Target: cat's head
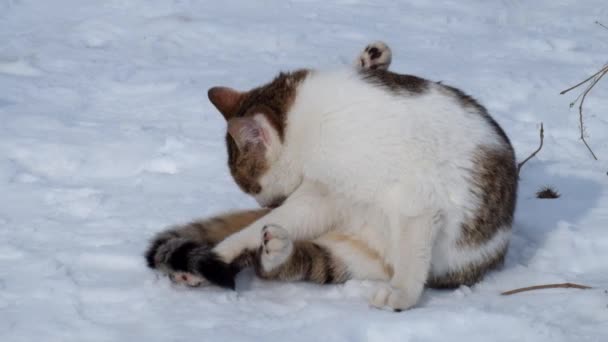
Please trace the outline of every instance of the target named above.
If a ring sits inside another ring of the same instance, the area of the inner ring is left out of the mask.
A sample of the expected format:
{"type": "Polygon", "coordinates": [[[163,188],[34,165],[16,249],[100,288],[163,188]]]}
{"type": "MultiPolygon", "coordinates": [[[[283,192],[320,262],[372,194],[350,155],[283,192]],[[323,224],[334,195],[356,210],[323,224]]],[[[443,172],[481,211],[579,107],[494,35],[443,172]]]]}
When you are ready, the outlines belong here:
{"type": "Polygon", "coordinates": [[[279,162],[283,150],[287,118],[287,114],[295,98],[297,86],[306,76],[308,71],[303,70],[290,73],[282,73],[271,82],[263,86],[244,92],[225,87],[214,87],[207,92],[210,100],[223,116],[227,122],[226,142],[228,154],[228,163],[231,174],[236,182],[243,191],[253,196],[261,206],[274,207],[280,205],[284,199],[290,195],[296,185],[293,180],[288,181],[285,176],[285,170],[278,170],[281,166],[279,162]]]}

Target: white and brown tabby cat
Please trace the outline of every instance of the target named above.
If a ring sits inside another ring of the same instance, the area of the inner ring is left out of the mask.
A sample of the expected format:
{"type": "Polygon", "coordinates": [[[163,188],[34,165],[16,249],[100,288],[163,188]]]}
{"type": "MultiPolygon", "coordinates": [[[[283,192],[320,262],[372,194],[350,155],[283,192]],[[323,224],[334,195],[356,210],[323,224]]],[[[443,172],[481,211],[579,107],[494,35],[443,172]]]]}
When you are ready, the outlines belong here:
{"type": "Polygon", "coordinates": [[[319,283],[340,283],[350,279],[380,280],[382,284],[370,300],[371,305],[399,310],[410,308],[417,303],[425,286],[443,288],[475,284],[489,271],[502,263],[508,246],[516,199],[517,179],[514,151],[505,133],[481,105],[458,89],[410,75],[402,75],[387,71],[392,54],[384,43],[376,42],[364,50],[351,69],[334,71],[301,70],[280,74],[269,84],[244,92],[218,86],[209,90],[209,98],[228,122],[226,139],[230,172],[241,189],[255,198],[264,209],[233,213],[173,228],[158,235],[153,241],[146,254],[149,266],[165,272],[175,281],[193,286],[210,283],[234,289],[234,276],[244,267],[253,265],[260,277],[288,281],[307,280],[319,283]]]}

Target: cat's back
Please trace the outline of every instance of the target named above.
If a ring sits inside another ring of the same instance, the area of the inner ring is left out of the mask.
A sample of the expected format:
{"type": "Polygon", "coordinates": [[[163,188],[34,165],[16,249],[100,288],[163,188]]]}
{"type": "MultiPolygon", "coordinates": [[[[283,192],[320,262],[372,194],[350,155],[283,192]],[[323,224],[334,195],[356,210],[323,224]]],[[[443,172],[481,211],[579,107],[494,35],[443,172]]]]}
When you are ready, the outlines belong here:
{"type": "Polygon", "coordinates": [[[457,89],[415,76],[398,74],[383,70],[346,70],[312,71],[300,85],[290,114],[289,123],[299,146],[307,146],[313,158],[329,163],[339,163],[358,167],[360,171],[371,171],[381,167],[389,174],[392,168],[401,173],[414,161],[432,164],[443,164],[448,160],[470,160],[480,145],[495,148],[510,147],[507,137],[480,104],[457,89]]]}
{"type": "Polygon", "coordinates": [[[288,117],[286,139],[294,160],[300,165],[304,176],[329,185],[336,191],[359,201],[370,201],[408,194],[445,201],[463,204],[469,200],[471,172],[478,168],[480,153],[485,155],[490,151],[503,151],[505,165],[514,159],[512,148],[504,133],[482,106],[459,90],[414,76],[402,75],[380,70],[369,71],[338,70],[334,71],[311,71],[300,84],[288,117]]]}

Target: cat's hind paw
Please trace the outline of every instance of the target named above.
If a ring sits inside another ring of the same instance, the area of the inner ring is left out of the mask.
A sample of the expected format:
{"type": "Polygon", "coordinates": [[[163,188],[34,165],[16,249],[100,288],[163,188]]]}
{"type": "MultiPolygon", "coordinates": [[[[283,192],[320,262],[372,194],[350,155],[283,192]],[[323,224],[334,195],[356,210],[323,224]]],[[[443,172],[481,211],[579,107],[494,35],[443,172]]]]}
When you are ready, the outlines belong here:
{"type": "Polygon", "coordinates": [[[391,64],[392,56],[392,52],[386,43],[380,41],[376,41],[366,46],[366,47],[361,53],[355,62],[355,66],[360,69],[380,69],[387,70],[391,64]]]}
{"type": "Polygon", "coordinates": [[[262,248],[260,257],[262,266],[265,272],[269,272],[286,262],[293,252],[293,243],[290,239],[287,231],[284,229],[276,225],[267,225],[262,230],[262,248]]]}

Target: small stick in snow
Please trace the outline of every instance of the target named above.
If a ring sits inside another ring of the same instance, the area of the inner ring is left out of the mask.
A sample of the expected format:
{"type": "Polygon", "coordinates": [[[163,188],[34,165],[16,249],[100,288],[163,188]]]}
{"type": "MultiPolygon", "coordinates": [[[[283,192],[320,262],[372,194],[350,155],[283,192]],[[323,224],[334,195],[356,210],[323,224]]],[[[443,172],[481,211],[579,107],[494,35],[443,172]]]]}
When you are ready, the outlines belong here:
{"type": "Polygon", "coordinates": [[[518,164],[517,173],[519,177],[519,174],[521,169],[526,162],[532,158],[542,149],[544,140],[544,129],[542,121],[540,124],[540,144],[537,150],[536,150],[522,162],[518,164]]]}
{"type": "MultiPolygon", "coordinates": [[[[579,101],[579,116],[580,138],[583,142],[595,160],[599,160],[585,139],[583,117],[583,105],[587,95],[605,74],[608,73],[608,64],[606,64],[597,72],[591,76],[579,83],[561,92],[562,95],[586,83],[590,82],[587,87],[570,105],[570,107],[574,106],[579,101]]],[[[595,22],[604,27],[606,27],[598,22],[595,22]]]]}
{"type": "Polygon", "coordinates": [[[604,25],[600,22],[599,21],[595,21],[595,23],[608,30],[608,27],[604,25]]]}
{"type": "Polygon", "coordinates": [[[567,288],[588,289],[592,289],[592,287],[573,283],[561,283],[557,284],[551,284],[531,286],[512,290],[500,293],[503,295],[511,295],[522,292],[536,290],[544,289],[559,288],[567,288]]]}

